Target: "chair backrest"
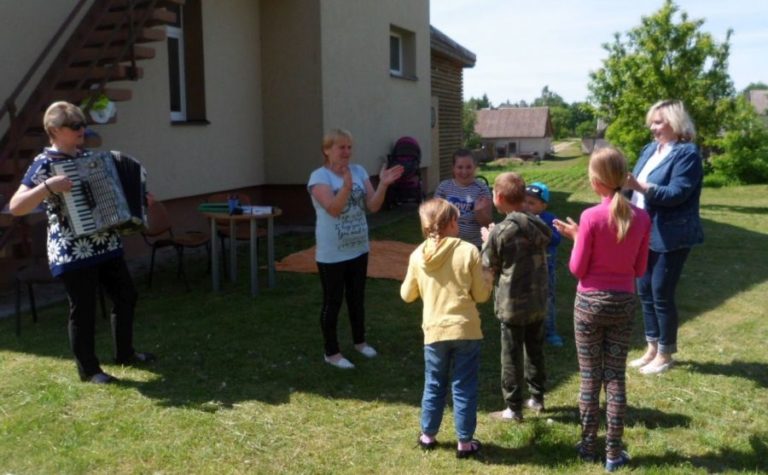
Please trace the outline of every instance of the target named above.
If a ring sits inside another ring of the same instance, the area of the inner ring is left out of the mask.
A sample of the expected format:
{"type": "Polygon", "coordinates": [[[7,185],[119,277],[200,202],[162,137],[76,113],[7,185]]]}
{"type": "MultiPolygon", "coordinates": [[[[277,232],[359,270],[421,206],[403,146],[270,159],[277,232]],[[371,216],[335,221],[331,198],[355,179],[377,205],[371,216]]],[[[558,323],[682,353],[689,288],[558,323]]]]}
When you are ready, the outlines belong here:
{"type": "Polygon", "coordinates": [[[142,234],[146,237],[155,237],[167,233],[171,234],[171,226],[169,216],[166,208],[163,203],[153,200],[148,205],[148,227],[142,234]]]}

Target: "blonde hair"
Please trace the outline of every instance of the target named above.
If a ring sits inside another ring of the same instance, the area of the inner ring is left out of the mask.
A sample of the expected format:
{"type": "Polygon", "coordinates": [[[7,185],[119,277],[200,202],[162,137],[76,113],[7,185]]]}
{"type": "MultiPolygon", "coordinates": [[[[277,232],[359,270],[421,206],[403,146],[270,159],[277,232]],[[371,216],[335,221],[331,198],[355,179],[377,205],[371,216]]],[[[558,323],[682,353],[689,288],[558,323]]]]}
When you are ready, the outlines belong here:
{"type": "Polygon", "coordinates": [[[694,125],[682,102],[678,100],[663,100],[654,104],[648,111],[646,115],[646,126],[650,127],[654,113],[659,112],[664,121],[669,124],[679,141],[691,142],[695,139],[696,134],[694,125]]]}
{"type": "Polygon", "coordinates": [[[51,104],[44,113],[43,120],[43,126],[49,138],[53,140],[53,129],[61,128],[65,125],[80,122],[86,123],[85,116],[81,109],[73,104],[65,101],[58,101],[51,104]]]}
{"type": "Polygon", "coordinates": [[[451,222],[459,217],[459,212],[457,208],[446,200],[439,198],[433,198],[422,203],[419,208],[419,215],[422,229],[422,233],[425,238],[441,239],[445,236],[445,232],[447,227],[451,222]]]}
{"type": "Polygon", "coordinates": [[[621,242],[628,232],[632,222],[633,212],[629,202],[621,191],[626,181],[628,166],[625,158],[617,149],[606,147],[597,150],[591,156],[589,162],[589,174],[590,180],[596,180],[612,191],[609,220],[617,229],[617,241],[621,242]]]}
{"type": "Polygon", "coordinates": [[[352,142],[353,138],[351,133],[345,129],[339,128],[335,128],[328,131],[323,137],[321,149],[324,158],[324,162],[327,163],[328,157],[326,153],[326,150],[330,149],[339,139],[344,138],[352,142]]]}
{"type": "Polygon", "coordinates": [[[498,175],[494,180],[493,191],[504,199],[509,204],[515,205],[523,202],[525,198],[525,191],[526,185],[524,180],[519,174],[512,172],[508,172],[498,175]]]}

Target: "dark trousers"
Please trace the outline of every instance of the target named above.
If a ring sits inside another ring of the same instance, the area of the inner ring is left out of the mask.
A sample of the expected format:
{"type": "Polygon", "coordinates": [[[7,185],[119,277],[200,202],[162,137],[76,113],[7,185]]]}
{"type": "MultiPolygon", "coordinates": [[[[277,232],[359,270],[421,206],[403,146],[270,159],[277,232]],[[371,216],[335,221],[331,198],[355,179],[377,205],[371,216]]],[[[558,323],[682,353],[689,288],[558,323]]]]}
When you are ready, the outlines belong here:
{"type": "Polygon", "coordinates": [[[68,295],[70,308],[68,326],[69,342],[74,354],[79,374],[82,379],[87,379],[96,374],[102,372],[95,350],[95,324],[97,289],[100,284],[112,301],[111,322],[114,356],[117,361],[129,359],[134,353],[132,338],[134,311],[137,299],[137,293],[124,259],[119,257],[88,268],[69,271],[61,275],[68,295]]]}
{"type": "Polygon", "coordinates": [[[317,263],[323,292],[323,302],[320,317],[320,323],[324,341],[325,356],[331,356],[340,352],[337,334],[337,327],[338,317],[346,290],[346,300],[354,344],[360,344],[365,342],[365,323],[364,298],[368,259],[368,252],[358,257],[347,261],[335,263],[317,263]]]}
{"type": "Polygon", "coordinates": [[[539,400],[543,400],[545,389],[546,376],[543,349],[545,321],[541,320],[527,325],[515,325],[501,324],[501,385],[503,398],[510,409],[518,411],[522,409],[524,388],[526,382],[531,396],[539,400]]]}
{"type": "Polygon", "coordinates": [[[675,301],[675,292],[685,262],[690,252],[690,248],[685,248],[674,251],[661,253],[649,251],[648,262],[646,273],[637,282],[638,293],[642,306],[646,340],[650,342],[657,342],[659,353],[670,354],[677,352],[678,314],[675,301]]]}
{"type": "Polygon", "coordinates": [[[609,459],[616,459],[620,457],[624,427],[623,423],[627,405],[625,378],[626,361],[632,329],[632,321],[637,305],[637,298],[634,294],[603,292],[577,292],[574,309],[574,331],[581,378],[580,383],[579,407],[582,429],[582,444],[581,449],[584,454],[595,454],[600,415],[599,401],[601,389],[605,386],[606,398],[606,454],[609,459]]]}

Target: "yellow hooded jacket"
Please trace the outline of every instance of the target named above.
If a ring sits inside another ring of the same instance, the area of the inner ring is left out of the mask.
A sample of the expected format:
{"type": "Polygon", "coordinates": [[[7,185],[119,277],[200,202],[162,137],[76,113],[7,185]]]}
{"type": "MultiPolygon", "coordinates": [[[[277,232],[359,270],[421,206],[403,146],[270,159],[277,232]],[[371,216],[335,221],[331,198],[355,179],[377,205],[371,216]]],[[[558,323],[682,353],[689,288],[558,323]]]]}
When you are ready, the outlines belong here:
{"type": "Polygon", "coordinates": [[[492,278],[489,272],[484,272],[479,252],[475,246],[458,238],[448,237],[440,240],[428,239],[411,254],[406,276],[401,286],[401,298],[407,302],[412,302],[421,297],[424,306],[422,326],[424,333],[424,344],[453,340],[479,340],[483,337],[476,303],[485,302],[492,292],[492,278]]]}

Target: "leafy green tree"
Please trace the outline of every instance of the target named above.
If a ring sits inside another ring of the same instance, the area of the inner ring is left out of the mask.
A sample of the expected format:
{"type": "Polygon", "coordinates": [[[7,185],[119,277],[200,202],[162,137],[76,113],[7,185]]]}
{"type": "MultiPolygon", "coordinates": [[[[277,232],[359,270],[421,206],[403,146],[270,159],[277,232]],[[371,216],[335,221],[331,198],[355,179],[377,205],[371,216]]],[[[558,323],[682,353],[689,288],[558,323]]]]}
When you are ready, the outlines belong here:
{"type": "Polygon", "coordinates": [[[555,92],[550,90],[548,85],[545,85],[542,90],[541,96],[535,99],[531,105],[531,106],[536,107],[546,106],[549,107],[566,107],[567,105],[563,98],[555,92]]]}
{"type": "Polygon", "coordinates": [[[645,114],[651,105],[661,99],[678,99],[684,102],[697,128],[699,144],[707,147],[717,137],[728,114],[732,113],[734,88],[727,71],[731,31],[727,32],[725,41],[719,44],[710,34],[700,31],[704,20],[690,20],[685,12],[681,12],[677,21],[678,8],[672,0],[667,0],[655,14],[642,18],[640,26],[631,29],[624,37],[616,32],[613,42],[602,45],[608,54],[600,69],[591,73],[589,87],[592,102],[597,104],[599,115],[607,119],[609,126],[606,133],[608,140],[621,148],[631,158],[635,160],[644,143],[649,141],[650,136],[645,124],[645,114]]]}
{"type": "Polygon", "coordinates": [[[723,126],[724,132],[712,142],[715,148],[710,161],[715,173],[726,177],[727,181],[738,183],[768,183],[768,130],[751,104],[743,96],[736,99],[734,112],[729,115],[723,126]]]}
{"type": "Polygon", "coordinates": [[[490,108],[492,105],[486,93],[480,98],[476,98],[472,97],[463,103],[462,114],[463,147],[470,149],[480,148],[481,144],[481,137],[475,132],[476,116],[476,111],[485,108],[490,108]]]}
{"type": "Polygon", "coordinates": [[[752,90],[763,90],[768,89],[768,85],[763,82],[753,82],[748,85],[744,90],[744,92],[748,92],[752,90]]]}

